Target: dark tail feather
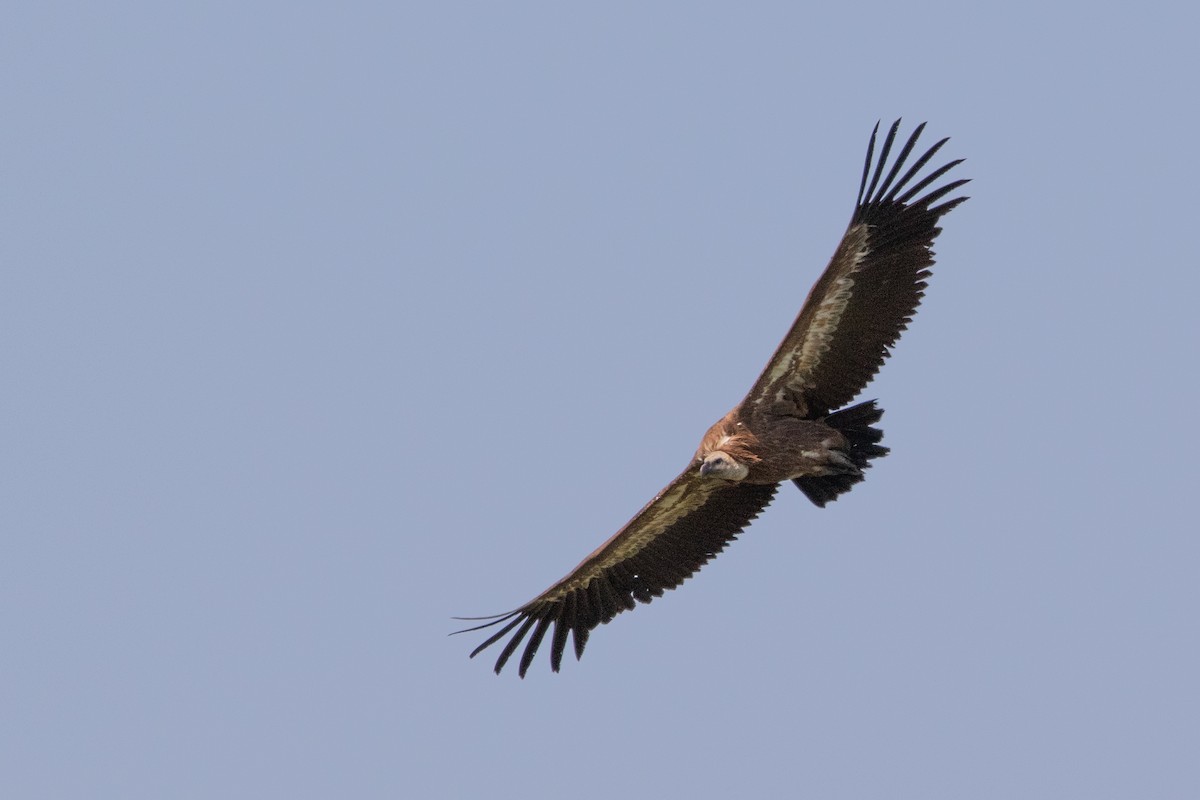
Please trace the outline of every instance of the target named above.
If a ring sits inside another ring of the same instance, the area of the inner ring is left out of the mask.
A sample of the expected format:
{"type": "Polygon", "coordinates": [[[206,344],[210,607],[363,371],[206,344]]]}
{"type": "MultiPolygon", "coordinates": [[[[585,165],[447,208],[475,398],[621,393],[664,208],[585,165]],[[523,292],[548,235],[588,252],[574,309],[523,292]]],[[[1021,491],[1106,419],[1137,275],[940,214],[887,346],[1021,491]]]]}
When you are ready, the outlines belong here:
{"type": "Polygon", "coordinates": [[[872,400],[836,412],[825,417],[823,421],[844,435],[850,443],[846,454],[859,472],[824,476],[809,476],[792,479],[796,486],[818,507],[822,507],[863,480],[862,470],[867,468],[871,459],[883,456],[889,452],[888,448],[878,444],[883,436],[882,430],[870,426],[881,419],[883,411],[876,406],[876,401],[872,400]]]}

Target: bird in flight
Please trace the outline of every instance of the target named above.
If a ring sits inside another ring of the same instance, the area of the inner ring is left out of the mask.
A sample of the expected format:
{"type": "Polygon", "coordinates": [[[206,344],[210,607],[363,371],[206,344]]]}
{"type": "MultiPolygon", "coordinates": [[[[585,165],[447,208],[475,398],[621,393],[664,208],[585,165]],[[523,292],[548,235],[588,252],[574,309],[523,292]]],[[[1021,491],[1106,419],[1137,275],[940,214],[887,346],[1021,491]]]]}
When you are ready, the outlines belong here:
{"type": "Polygon", "coordinates": [[[941,217],[968,198],[946,197],[969,181],[962,179],[934,185],[963,159],[951,161],[918,177],[948,139],[935,142],[902,173],[925,126],[918,125],[888,165],[901,123],[898,119],[889,129],[875,158],[878,124],[871,134],[853,216],[830,262],[810,292],[795,322],[742,402],[709,429],[686,468],[620,530],[559,581],[520,608],[497,616],[459,618],[483,623],[456,633],[502,626],[471,652],[471,658],[509,635],[494,664],[497,675],[524,641],[518,672],[524,677],[551,626],[550,666],[557,673],[569,636],[578,660],[593,629],[679,585],[727,546],[772,500],[780,484],[790,481],[820,508],[860,482],[870,460],[887,454],[878,424],[883,412],[873,400],[846,407],[875,375],[919,305],[934,261],[932,248],[941,217]]]}

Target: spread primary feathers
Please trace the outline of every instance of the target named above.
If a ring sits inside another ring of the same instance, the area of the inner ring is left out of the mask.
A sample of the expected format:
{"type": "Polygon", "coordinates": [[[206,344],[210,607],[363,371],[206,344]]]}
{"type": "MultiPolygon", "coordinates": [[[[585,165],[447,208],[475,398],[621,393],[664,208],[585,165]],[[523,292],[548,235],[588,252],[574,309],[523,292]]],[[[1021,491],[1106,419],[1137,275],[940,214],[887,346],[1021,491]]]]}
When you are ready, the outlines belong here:
{"type": "Polygon", "coordinates": [[[848,407],[878,370],[919,305],[933,261],[932,247],[941,217],[966,199],[963,195],[944,199],[968,181],[961,179],[929,188],[962,160],[954,160],[917,177],[948,139],[937,141],[904,170],[925,124],[918,125],[888,166],[900,123],[898,119],[889,129],[875,160],[878,124],[871,135],[853,217],[831,261],[814,286],[793,325],[744,400],[708,430],[689,465],[619,531],[550,588],[515,611],[476,619],[489,620],[464,632],[502,626],[472,652],[472,657],[511,634],[494,664],[498,674],[524,640],[518,671],[523,678],[551,626],[550,665],[557,672],[569,637],[579,659],[593,628],[674,588],[725,548],[772,500],[779,485],[789,480],[820,507],[861,481],[870,460],[888,453],[876,424],[884,413],[872,401],[848,407]]]}

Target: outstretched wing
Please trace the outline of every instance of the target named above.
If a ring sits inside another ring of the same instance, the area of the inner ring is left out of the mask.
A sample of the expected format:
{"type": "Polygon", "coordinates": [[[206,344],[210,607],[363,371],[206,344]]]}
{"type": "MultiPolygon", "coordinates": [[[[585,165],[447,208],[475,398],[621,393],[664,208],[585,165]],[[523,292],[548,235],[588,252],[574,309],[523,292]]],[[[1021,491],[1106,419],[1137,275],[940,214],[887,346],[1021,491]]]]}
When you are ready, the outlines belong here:
{"type": "Polygon", "coordinates": [[[552,669],[558,672],[568,635],[572,635],[576,659],[581,657],[590,632],[623,611],[633,609],[638,601],[646,603],[680,584],[721,551],[771,502],[777,486],[741,484],[701,476],[693,463],[618,532],[584,560],[573,571],[523,607],[496,617],[477,618],[492,620],[457,633],[504,625],[471,653],[471,658],[513,632],[497,658],[494,671],[498,674],[528,634],[528,639],[519,664],[519,675],[523,678],[552,622],[554,626],[550,656],[552,669]]]}
{"type": "Polygon", "coordinates": [[[875,375],[919,305],[933,261],[932,243],[940,231],[939,219],[967,197],[940,200],[967,182],[960,179],[929,190],[930,186],[963,160],[950,161],[917,180],[917,176],[948,139],[940,140],[921,155],[906,172],[900,175],[925,125],[919,125],[900,150],[884,177],[899,125],[899,119],[889,129],[872,171],[878,123],[870,139],[854,216],[828,267],[813,287],[794,324],[747,397],[745,402],[768,405],[781,404],[803,416],[821,416],[850,402],[875,375]]]}

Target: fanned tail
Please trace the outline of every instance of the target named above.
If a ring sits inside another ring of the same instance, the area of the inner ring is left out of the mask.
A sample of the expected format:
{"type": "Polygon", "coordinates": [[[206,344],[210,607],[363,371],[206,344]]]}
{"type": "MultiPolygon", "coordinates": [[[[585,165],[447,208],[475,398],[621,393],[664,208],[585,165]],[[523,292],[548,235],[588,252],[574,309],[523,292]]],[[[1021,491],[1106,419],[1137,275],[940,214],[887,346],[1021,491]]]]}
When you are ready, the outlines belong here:
{"type": "Polygon", "coordinates": [[[883,431],[871,426],[879,422],[884,411],[872,400],[843,409],[827,416],[822,421],[840,432],[850,442],[845,454],[857,471],[825,476],[808,476],[793,479],[793,483],[818,507],[823,507],[864,479],[863,472],[869,465],[870,460],[887,454],[889,449],[878,444],[883,437],[883,431]]]}

